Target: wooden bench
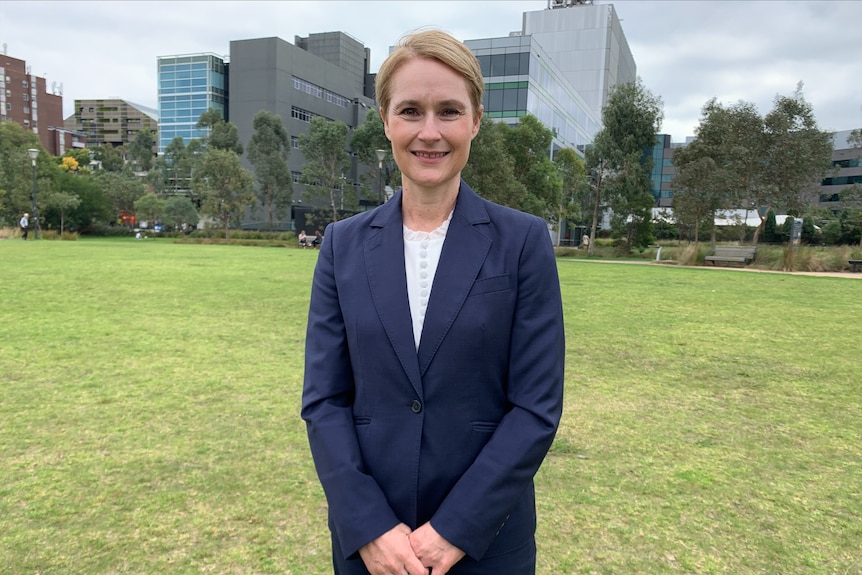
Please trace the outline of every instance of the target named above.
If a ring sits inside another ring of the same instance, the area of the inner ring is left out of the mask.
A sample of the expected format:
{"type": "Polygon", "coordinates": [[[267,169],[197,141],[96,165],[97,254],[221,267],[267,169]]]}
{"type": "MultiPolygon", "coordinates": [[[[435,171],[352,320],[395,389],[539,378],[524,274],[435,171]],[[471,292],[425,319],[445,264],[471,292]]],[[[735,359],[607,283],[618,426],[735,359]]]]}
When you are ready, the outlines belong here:
{"type": "Polygon", "coordinates": [[[848,260],[848,262],[851,267],[851,270],[854,274],[857,270],[857,267],[862,266],[862,260],[848,260]]]}
{"type": "Polygon", "coordinates": [[[756,246],[716,246],[713,253],[704,257],[705,263],[710,263],[714,266],[719,263],[730,264],[741,264],[741,266],[745,266],[754,260],[757,250],[756,246]]]}

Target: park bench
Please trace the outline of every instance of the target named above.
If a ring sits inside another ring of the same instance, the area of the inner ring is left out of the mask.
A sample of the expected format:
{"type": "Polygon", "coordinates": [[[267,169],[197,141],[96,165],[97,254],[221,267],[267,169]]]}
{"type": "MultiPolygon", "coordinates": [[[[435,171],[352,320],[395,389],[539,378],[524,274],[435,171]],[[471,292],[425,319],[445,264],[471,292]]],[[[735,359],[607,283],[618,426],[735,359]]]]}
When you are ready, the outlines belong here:
{"type": "Polygon", "coordinates": [[[708,255],[704,258],[705,263],[710,263],[714,266],[719,263],[730,264],[738,263],[744,266],[748,264],[754,260],[756,252],[756,246],[716,246],[712,254],[708,255]]]}
{"type": "Polygon", "coordinates": [[[857,267],[862,266],[862,260],[848,260],[848,262],[851,267],[851,271],[855,273],[857,271],[857,267]]]}

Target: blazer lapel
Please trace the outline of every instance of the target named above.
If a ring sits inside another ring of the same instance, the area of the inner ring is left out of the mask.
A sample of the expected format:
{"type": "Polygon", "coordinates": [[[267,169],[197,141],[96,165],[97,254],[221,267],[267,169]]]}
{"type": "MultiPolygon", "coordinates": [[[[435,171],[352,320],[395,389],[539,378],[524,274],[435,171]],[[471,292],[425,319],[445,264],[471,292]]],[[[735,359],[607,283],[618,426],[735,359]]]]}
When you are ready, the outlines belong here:
{"type": "Polygon", "coordinates": [[[417,394],[422,398],[422,386],[413,334],[412,323],[407,293],[404,257],[403,222],[401,215],[401,191],[377,210],[377,214],[372,220],[370,225],[373,229],[369,238],[365,241],[364,252],[369,289],[377,312],[392,347],[417,394]]]}
{"type": "Polygon", "coordinates": [[[424,374],[451,326],[454,322],[481,269],[492,243],[484,228],[490,220],[481,199],[462,181],[457,202],[446,236],[433,283],[418,353],[420,373],[424,374]]]}

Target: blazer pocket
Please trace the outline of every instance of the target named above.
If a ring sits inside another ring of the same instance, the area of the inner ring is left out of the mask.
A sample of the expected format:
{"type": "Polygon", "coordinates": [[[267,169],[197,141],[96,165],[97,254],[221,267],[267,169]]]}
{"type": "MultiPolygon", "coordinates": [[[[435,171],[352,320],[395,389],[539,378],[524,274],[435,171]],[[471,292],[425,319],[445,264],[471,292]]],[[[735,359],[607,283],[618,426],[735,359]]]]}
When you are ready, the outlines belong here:
{"type": "Polygon", "coordinates": [[[510,277],[508,273],[477,279],[474,283],[469,296],[474,296],[503,291],[507,291],[511,289],[510,282],[510,277]]]}
{"type": "Polygon", "coordinates": [[[499,423],[495,422],[476,421],[472,421],[471,424],[474,431],[482,433],[493,433],[496,429],[499,423]]]}

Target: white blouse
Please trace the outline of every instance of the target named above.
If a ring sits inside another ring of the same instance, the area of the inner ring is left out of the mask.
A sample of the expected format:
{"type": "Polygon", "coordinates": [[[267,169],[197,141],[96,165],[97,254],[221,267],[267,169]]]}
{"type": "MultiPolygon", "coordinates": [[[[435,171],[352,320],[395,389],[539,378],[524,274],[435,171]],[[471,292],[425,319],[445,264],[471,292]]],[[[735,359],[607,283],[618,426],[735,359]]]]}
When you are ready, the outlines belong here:
{"type": "Polygon", "coordinates": [[[416,232],[403,226],[405,265],[409,304],[413,327],[415,345],[418,352],[426,311],[434,278],[439,261],[443,245],[452,215],[451,211],[449,216],[436,230],[429,232],[416,232]]]}

